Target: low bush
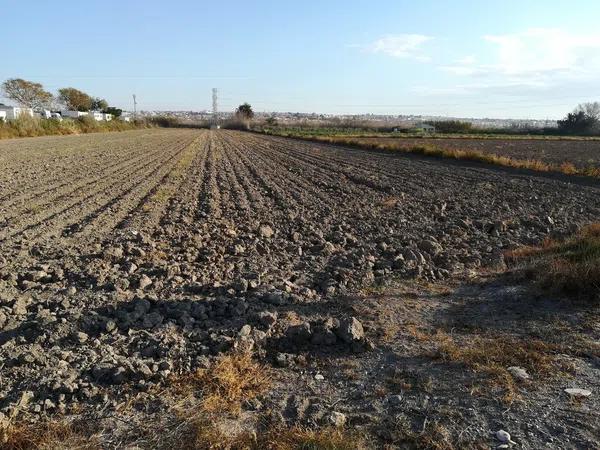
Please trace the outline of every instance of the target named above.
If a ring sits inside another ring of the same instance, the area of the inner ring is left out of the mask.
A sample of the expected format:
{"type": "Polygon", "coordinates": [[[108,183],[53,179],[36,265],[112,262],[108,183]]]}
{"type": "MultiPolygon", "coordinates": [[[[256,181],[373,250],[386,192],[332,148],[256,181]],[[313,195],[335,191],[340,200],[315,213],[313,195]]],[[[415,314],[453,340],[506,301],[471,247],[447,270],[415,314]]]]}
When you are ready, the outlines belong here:
{"type": "Polygon", "coordinates": [[[226,129],[239,130],[248,130],[249,128],[249,122],[243,120],[235,117],[226,121],[222,124],[222,128],[226,129]]]}
{"type": "Polygon", "coordinates": [[[180,122],[177,118],[169,116],[155,116],[157,117],[152,117],[148,119],[150,123],[156,126],[160,127],[171,128],[175,128],[180,126],[180,122]]]}

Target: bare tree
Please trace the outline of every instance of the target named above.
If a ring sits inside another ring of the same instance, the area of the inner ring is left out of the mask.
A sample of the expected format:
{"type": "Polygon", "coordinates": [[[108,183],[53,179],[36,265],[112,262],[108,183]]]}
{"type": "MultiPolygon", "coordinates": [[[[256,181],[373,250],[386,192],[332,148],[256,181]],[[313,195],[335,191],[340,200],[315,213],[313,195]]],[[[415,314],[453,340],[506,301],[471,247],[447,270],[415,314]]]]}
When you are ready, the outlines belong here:
{"type": "Polygon", "coordinates": [[[49,92],[45,91],[42,84],[32,82],[18,78],[6,80],[2,85],[2,93],[8,98],[16,102],[19,106],[37,109],[48,108],[52,102],[54,96],[49,92]]]}
{"type": "Polygon", "coordinates": [[[577,113],[582,112],[588,117],[595,120],[600,121],[600,102],[589,102],[583,103],[578,105],[574,112],[577,113]]]}

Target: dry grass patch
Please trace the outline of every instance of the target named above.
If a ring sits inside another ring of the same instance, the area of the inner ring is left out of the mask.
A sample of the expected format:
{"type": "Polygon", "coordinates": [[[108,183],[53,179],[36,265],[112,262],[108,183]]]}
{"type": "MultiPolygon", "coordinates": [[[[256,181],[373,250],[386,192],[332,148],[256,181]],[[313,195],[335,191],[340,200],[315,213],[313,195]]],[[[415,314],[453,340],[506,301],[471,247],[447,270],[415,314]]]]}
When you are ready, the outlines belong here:
{"type": "Polygon", "coordinates": [[[385,199],[381,202],[381,206],[386,209],[391,209],[395,208],[400,202],[402,200],[398,197],[393,196],[385,199]]]}
{"type": "Polygon", "coordinates": [[[202,408],[209,413],[224,412],[235,414],[239,413],[243,402],[254,398],[266,391],[270,384],[269,368],[253,360],[251,353],[235,353],[222,356],[208,369],[201,369],[191,374],[182,376],[175,380],[176,390],[180,393],[184,392],[193,393],[200,392],[202,396],[202,408]]]}
{"type": "MultiPolygon", "coordinates": [[[[362,435],[342,428],[330,428],[312,429],[301,427],[267,426],[258,431],[247,429],[241,430],[228,427],[222,418],[199,411],[189,410],[186,415],[181,412],[176,422],[152,422],[143,427],[141,434],[139,429],[131,430],[133,434],[119,442],[125,448],[162,450],[288,450],[361,450],[370,448],[362,435]]],[[[87,428],[80,429],[67,422],[48,422],[37,425],[23,425],[11,428],[8,433],[1,434],[0,449],[5,450],[101,450],[107,447],[87,428]]],[[[110,436],[109,430],[103,430],[106,437],[110,436]]]]}
{"type": "Polygon", "coordinates": [[[533,378],[546,377],[568,373],[572,368],[559,361],[557,356],[562,351],[562,347],[535,339],[526,339],[509,336],[464,336],[458,339],[446,333],[439,331],[429,339],[436,344],[436,357],[445,361],[464,365],[475,372],[484,374],[486,378],[486,384],[492,388],[497,387],[503,390],[502,400],[509,404],[519,397],[518,392],[517,381],[506,368],[513,366],[523,367],[533,378]]]}
{"type": "Polygon", "coordinates": [[[383,445],[385,450],[399,449],[434,450],[480,450],[489,449],[488,445],[459,438],[453,435],[451,431],[444,425],[438,421],[433,421],[425,420],[420,430],[415,431],[408,422],[405,417],[400,416],[384,424],[385,429],[385,433],[389,435],[388,440],[394,442],[394,445],[383,445]]]}
{"type": "Polygon", "coordinates": [[[234,435],[222,431],[209,422],[203,421],[196,424],[195,433],[186,440],[187,445],[178,442],[174,448],[180,448],[188,450],[365,450],[370,448],[364,437],[357,433],[342,429],[332,428],[311,429],[302,427],[272,427],[256,432],[247,432],[234,435]]]}
{"type": "Polygon", "coordinates": [[[294,428],[272,429],[263,437],[257,439],[255,449],[286,450],[359,450],[368,448],[364,440],[357,433],[353,433],[340,429],[326,428],[314,430],[298,427],[292,427],[294,428]]]}
{"type": "Polygon", "coordinates": [[[600,222],[583,227],[574,237],[561,241],[546,240],[540,247],[527,247],[514,250],[506,253],[505,258],[508,264],[515,267],[524,269],[525,273],[536,281],[543,288],[561,292],[582,299],[594,302],[600,302],[600,222]]]}
{"type": "Polygon", "coordinates": [[[408,391],[413,389],[417,389],[429,393],[433,392],[434,382],[432,377],[414,371],[410,371],[403,369],[397,369],[392,371],[385,379],[388,392],[408,391]]]}
{"type": "Polygon", "coordinates": [[[82,424],[77,424],[64,421],[58,422],[54,421],[31,425],[27,424],[7,425],[3,428],[0,428],[0,447],[4,450],[101,450],[102,448],[98,440],[93,434],[88,427],[82,424]]]}

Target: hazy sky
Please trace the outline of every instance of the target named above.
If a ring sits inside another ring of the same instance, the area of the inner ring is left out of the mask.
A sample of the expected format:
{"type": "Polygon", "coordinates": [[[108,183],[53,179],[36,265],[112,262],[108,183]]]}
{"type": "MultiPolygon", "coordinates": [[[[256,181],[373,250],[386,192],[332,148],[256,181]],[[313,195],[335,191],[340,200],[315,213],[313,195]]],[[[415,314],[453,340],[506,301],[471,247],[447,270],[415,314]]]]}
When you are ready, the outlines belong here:
{"type": "Polygon", "coordinates": [[[228,110],[247,100],[256,110],[347,113],[433,114],[467,117],[559,118],[581,101],[600,100],[600,1],[507,0],[499,1],[351,1],[190,1],[179,0],[29,1],[0,0],[1,49],[0,80],[18,76],[43,83],[51,91],[70,85],[106,99],[116,106],[131,109],[131,94],[137,94],[140,109],[210,109],[212,87],[219,88],[221,109],[228,110]]]}

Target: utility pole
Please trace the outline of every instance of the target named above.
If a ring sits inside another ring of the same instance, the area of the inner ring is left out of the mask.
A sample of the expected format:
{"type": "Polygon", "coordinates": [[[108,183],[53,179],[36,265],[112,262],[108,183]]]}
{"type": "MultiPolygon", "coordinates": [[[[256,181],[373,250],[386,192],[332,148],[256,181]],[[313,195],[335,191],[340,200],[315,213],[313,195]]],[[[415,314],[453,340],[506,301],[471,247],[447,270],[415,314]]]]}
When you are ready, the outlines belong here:
{"type": "Polygon", "coordinates": [[[134,112],[134,120],[138,119],[137,118],[137,105],[136,96],[137,95],[133,94],[134,112]]]}
{"type": "Polygon", "coordinates": [[[218,124],[218,92],[217,88],[212,88],[212,104],[213,122],[216,127],[218,124]]]}

